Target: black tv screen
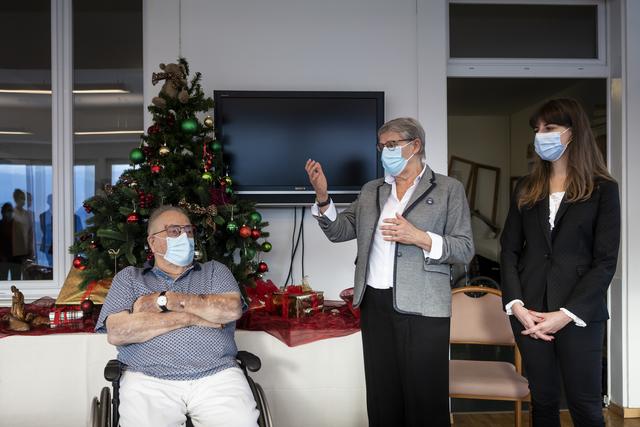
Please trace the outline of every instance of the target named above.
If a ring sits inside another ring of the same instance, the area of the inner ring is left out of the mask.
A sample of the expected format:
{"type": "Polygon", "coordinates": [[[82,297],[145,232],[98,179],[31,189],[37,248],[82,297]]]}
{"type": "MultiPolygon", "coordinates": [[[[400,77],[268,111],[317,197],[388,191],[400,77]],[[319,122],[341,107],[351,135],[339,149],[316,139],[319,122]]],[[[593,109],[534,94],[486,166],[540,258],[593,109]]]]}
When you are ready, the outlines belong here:
{"type": "Polygon", "coordinates": [[[304,204],[314,202],[313,191],[304,168],[306,160],[311,158],[320,162],[328,179],[330,193],[334,201],[344,203],[354,200],[362,185],[368,181],[382,176],[378,153],[376,149],[377,130],[384,122],[384,92],[324,92],[214,91],[217,138],[223,142],[223,153],[233,180],[236,193],[247,196],[262,204],[304,204]]]}

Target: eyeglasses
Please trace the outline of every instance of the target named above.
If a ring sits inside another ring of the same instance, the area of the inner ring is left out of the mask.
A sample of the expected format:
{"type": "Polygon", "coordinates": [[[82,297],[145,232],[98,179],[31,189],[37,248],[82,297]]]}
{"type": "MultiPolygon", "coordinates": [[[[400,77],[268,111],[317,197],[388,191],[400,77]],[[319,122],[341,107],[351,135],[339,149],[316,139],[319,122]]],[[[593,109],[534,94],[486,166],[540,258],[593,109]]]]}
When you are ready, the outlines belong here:
{"type": "Polygon", "coordinates": [[[187,224],[189,225],[170,225],[166,225],[163,230],[151,234],[155,235],[166,231],[168,237],[174,238],[180,236],[182,232],[186,233],[188,237],[193,237],[197,229],[196,225],[187,224]]]}
{"type": "MultiPolygon", "coordinates": [[[[412,141],[416,140],[414,139],[416,138],[412,139],[390,140],[383,144],[381,143],[377,143],[376,145],[378,152],[382,152],[384,148],[386,148],[390,151],[394,151],[398,147],[401,142],[412,141]]],[[[408,143],[398,148],[403,148],[408,145],[410,144],[408,143]]]]}

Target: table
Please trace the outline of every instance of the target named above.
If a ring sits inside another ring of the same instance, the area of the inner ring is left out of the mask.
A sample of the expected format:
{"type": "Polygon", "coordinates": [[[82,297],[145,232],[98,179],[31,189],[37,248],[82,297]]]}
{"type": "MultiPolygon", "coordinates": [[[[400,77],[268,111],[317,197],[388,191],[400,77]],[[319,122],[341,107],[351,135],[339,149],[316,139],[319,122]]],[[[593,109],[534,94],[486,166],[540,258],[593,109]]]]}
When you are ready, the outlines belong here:
{"type": "MultiPolygon", "coordinates": [[[[77,333],[36,336],[11,336],[0,340],[0,427],[89,426],[91,400],[107,382],[103,379],[103,370],[107,361],[116,356],[116,349],[108,343],[104,334],[77,333]]],[[[262,369],[251,376],[265,388],[275,427],[355,427],[367,425],[364,374],[360,333],[315,342],[297,347],[289,347],[267,333],[254,331],[236,331],[237,347],[254,353],[262,359],[262,369]]]]}

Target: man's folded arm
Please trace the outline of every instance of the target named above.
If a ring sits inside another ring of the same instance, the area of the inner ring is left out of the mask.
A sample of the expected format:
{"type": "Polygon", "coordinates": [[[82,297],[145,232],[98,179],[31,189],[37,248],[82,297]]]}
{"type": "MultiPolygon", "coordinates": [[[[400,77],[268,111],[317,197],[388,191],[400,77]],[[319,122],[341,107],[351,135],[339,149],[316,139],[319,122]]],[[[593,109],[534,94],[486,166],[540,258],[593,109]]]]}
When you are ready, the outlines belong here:
{"type": "Polygon", "coordinates": [[[123,311],[107,316],[106,322],[108,343],[118,346],[144,342],[156,337],[177,329],[189,326],[197,326],[218,328],[222,325],[218,323],[213,323],[188,312],[147,312],[143,311],[131,313],[127,311],[123,311]]]}

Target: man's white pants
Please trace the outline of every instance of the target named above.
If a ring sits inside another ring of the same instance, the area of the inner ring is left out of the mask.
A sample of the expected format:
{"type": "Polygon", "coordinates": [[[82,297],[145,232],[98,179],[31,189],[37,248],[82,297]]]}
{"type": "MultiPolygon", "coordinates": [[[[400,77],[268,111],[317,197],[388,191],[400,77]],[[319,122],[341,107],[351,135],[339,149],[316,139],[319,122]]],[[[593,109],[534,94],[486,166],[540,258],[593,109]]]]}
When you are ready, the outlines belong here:
{"type": "Polygon", "coordinates": [[[121,400],[119,410],[121,427],[175,427],[184,425],[188,414],[195,427],[256,427],[259,414],[254,398],[241,368],[230,368],[201,379],[189,381],[168,380],[151,377],[138,372],[125,371],[121,380],[120,393],[121,400]]]}

